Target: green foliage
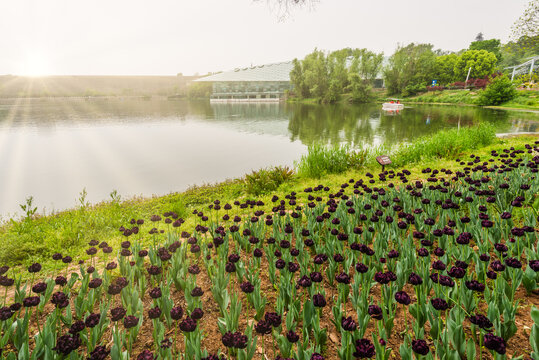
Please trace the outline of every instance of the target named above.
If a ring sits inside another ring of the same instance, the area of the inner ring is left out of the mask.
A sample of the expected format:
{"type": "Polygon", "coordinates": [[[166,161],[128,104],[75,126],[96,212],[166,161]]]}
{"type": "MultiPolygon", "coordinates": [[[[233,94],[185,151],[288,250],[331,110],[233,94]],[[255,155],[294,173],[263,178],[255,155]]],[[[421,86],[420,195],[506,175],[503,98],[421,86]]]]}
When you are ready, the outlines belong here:
{"type": "Polygon", "coordinates": [[[495,69],[497,61],[496,55],[485,50],[468,50],[459,57],[455,65],[454,70],[455,76],[458,81],[465,81],[470,67],[471,67],[470,78],[482,78],[491,75],[495,69]]]}
{"type": "Polygon", "coordinates": [[[454,70],[459,57],[458,55],[453,53],[453,54],[438,56],[435,61],[435,73],[434,77],[437,79],[440,84],[448,84],[456,81],[456,78],[454,70]]]}
{"type": "Polygon", "coordinates": [[[502,75],[492,79],[490,84],[486,88],[486,89],[480,92],[479,97],[479,105],[498,105],[505,102],[511,100],[517,96],[517,92],[514,85],[511,81],[506,75],[502,75]]]}
{"type": "Polygon", "coordinates": [[[469,49],[472,50],[485,50],[495,55],[497,59],[497,62],[500,62],[502,57],[501,52],[501,48],[500,50],[501,43],[499,39],[491,39],[487,40],[475,41],[471,43],[469,49]]]}
{"type": "Polygon", "coordinates": [[[367,150],[353,150],[349,145],[345,145],[332,147],[327,147],[317,144],[308,147],[308,153],[302,156],[300,160],[296,164],[297,171],[300,176],[312,178],[319,178],[325,174],[335,174],[344,172],[351,169],[359,169],[364,165],[367,159],[367,150]]]}
{"type": "Polygon", "coordinates": [[[350,83],[349,87],[351,96],[350,97],[350,102],[355,103],[367,103],[373,100],[374,94],[373,96],[372,87],[356,73],[354,73],[349,75],[349,83],[350,83]]]}
{"type": "Polygon", "coordinates": [[[432,51],[433,46],[430,44],[416,44],[412,43],[404,47],[399,47],[389,59],[389,64],[384,70],[384,76],[389,95],[396,94],[403,94],[407,88],[406,93],[413,93],[414,89],[425,86],[430,83],[435,73],[436,60],[436,54],[432,51]]]}
{"type": "Polygon", "coordinates": [[[356,91],[352,97],[358,101],[367,101],[370,97],[370,86],[379,72],[383,58],[383,54],[376,54],[365,49],[354,49],[347,48],[327,53],[316,49],[302,60],[294,59],[293,68],[290,74],[291,81],[294,86],[295,93],[300,99],[314,98],[323,103],[333,103],[339,100],[342,94],[356,91]],[[365,81],[365,86],[359,84],[365,81]]]}
{"type": "Polygon", "coordinates": [[[209,98],[212,92],[212,83],[208,82],[193,82],[189,87],[187,93],[188,98],[192,99],[196,99],[209,98]]]}
{"type": "Polygon", "coordinates": [[[492,144],[496,138],[495,135],[495,130],[493,126],[489,124],[482,124],[478,126],[468,128],[443,130],[433,135],[422,137],[416,140],[411,145],[399,147],[392,156],[393,163],[398,166],[404,165],[428,159],[445,158],[452,158],[467,150],[472,150],[492,144]]]}
{"type": "Polygon", "coordinates": [[[291,179],[294,175],[294,171],[286,166],[276,166],[265,169],[261,169],[245,176],[246,189],[249,194],[258,195],[276,190],[282,183],[291,179]]]}

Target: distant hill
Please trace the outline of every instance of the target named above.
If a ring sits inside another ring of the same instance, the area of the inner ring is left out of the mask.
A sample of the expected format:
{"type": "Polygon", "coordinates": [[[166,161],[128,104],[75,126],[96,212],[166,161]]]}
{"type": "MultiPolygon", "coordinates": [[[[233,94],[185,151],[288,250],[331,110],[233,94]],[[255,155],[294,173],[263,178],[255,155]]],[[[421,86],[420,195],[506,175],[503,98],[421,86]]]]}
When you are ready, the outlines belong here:
{"type": "Polygon", "coordinates": [[[54,76],[32,77],[5,75],[0,77],[0,98],[13,97],[62,97],[85,96],[148,96],[157,95],[161,96],[180,95],[185,95],[187,88],[192,81],[197,79],[201,76],[80,76],[54,76]]]}

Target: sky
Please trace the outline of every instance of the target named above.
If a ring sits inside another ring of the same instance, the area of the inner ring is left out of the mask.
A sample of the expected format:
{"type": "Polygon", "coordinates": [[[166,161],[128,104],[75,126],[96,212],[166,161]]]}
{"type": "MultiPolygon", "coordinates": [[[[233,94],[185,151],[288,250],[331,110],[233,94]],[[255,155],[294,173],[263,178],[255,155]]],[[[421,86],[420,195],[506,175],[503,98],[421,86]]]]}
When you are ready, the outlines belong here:
{"type": "Polygon", "coordinates": [[[276,0],[98,0],[91,1],[71,0],[18,0],[0,1],[0,74],[27,75],[175,75],[180,72],[186,75],[206,73],[301,58],[314,49],[334,50],[346,47],[364,48],[390,55],[398,45],[412,42],[431,43],[437,48],[454,51],[466,48],[480,31],[486,39],[498,38],[505,42],[509,39],[511,26],[524,10],[529,0],[320,0],[312,6],[291,9],[285,18],[275,5],[276,0]]]}

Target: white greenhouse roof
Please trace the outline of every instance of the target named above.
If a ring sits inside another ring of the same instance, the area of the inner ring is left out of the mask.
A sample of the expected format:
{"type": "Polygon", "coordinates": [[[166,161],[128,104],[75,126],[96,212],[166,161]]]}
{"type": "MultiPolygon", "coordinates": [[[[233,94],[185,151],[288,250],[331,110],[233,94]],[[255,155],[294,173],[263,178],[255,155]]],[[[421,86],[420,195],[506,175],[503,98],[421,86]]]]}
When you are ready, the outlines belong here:
{"type": "Polygon", "coordinates": [[[293,67],[292,61],[287,62],[275,63],[263,65],[244,68],[238,68],[233,70],[212,75],[195,80],[198,82],[226,82],[257,81],[290,81],[290,73],[293,67]]]}

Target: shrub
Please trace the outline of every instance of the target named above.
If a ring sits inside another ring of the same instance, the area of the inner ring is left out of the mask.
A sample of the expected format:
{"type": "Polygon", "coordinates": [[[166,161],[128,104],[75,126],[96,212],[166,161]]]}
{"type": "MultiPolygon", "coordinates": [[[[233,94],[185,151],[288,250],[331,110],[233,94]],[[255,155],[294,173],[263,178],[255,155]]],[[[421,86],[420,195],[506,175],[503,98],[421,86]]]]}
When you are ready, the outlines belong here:
{"type": "Polygon", "coordinates": [[[309,147],[307,154],[302,156],[300,160],[296,164],[297,171],[299,175],[312,178],[319,178],[325,174],[330,174],[341,173],[350,169],[357,169],[363,166],[366,162],[368,150],[353,150],[349,145],[345,145],[332,147],[326,147],[322,145],[316,144],[309,147]]]}
{"type": "Polygon", "coordinates": [[[247,188],[247,192],[251,194],[257,195],[275,190],[279,187],[279,185],[293,177],[294,171],[286,166],[278,166],[265,169],[261,169],[245,176],[245,183],[247,188]]]}
{"type": "Polygon", "coordinates": [[[511,100],[516,97],[517,93],[514,85],[510,79],[506,75],[502,75],[492,79],[491,83],[480,93],[479,98],[479,105],[497,105],[507,101],[511,100]]]}

